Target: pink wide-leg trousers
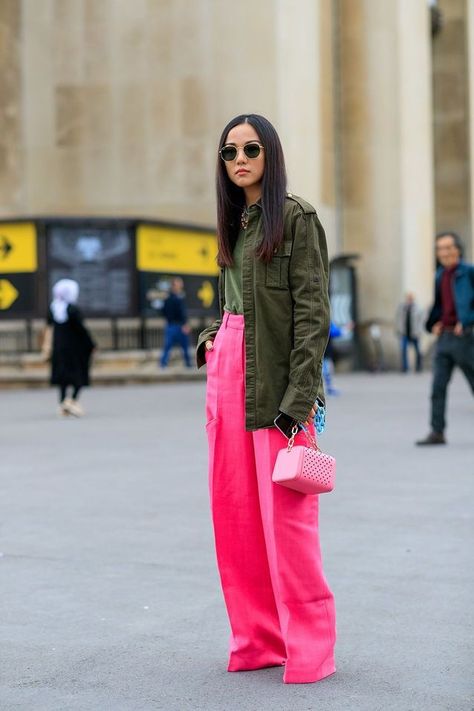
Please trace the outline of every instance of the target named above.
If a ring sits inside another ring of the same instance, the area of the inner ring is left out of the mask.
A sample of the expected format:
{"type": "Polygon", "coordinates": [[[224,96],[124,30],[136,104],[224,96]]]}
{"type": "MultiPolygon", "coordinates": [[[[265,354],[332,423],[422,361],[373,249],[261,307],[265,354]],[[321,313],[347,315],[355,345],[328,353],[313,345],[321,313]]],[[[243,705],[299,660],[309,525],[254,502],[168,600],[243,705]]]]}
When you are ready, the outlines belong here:
{"type": "MultiPolygon", "coordinates": [[[[275,427],[245,431],[245,361],[244,316],[226,313],[214,341],[214,348],[207,353],[206,427],[209,447],[209,488],[218,566],[231,629],[229,671],[250,670],[268,666],[285,665],[283,681],[287,683],[314,682],[334,673],[335,615],[333,596],[323,574],[318,531],[318,496],[301,494],[272,482],[271,476],[277,453],[288,441],[275,427]]],[[[296,444],[307,443],[301,432],[295,439],[296,444]]]]}

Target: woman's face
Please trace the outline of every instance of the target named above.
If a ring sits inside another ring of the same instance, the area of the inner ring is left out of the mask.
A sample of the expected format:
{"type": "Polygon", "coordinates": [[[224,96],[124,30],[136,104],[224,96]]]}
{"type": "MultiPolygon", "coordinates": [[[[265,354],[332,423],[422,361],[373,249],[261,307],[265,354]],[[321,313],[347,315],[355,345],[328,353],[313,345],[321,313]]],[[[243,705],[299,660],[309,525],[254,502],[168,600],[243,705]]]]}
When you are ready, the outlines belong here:
{"type": "Polygon", "coordinates": [[[245,190],[252,188],[252,191],[259,187],[262,181],[265,165],[264,148],[261,148],[259,155],[255,158],[250,158],[245,154],[243,149],[246,144],[251,143],[262,143],[256,131],[251,124],[247,123],[237,125],[229,131],[224,145],[234,145],[237,149],[237,154],[234,160],[228,161],[224,161],[228,177],[235,184],[245,190]]]}

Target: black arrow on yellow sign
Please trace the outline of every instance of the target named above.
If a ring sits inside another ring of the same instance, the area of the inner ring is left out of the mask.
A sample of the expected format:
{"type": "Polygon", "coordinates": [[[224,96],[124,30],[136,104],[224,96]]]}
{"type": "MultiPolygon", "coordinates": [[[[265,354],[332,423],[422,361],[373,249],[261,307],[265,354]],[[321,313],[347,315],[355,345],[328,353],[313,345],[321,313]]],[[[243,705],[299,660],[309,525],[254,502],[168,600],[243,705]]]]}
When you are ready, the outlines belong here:
{"type": "Polygon", "coordinates": [[[9,280],[5,279],[0,279],[0,310],[6,310],[15,302],[19,295],[18,291],[15,287],[9,280]]]}
{"type": "Polygon", "coordinates": [[[13,248],[7,237],[3,235],[0,239],[0,254],[4,260],[5,259],[6,259],[13,248]]]}

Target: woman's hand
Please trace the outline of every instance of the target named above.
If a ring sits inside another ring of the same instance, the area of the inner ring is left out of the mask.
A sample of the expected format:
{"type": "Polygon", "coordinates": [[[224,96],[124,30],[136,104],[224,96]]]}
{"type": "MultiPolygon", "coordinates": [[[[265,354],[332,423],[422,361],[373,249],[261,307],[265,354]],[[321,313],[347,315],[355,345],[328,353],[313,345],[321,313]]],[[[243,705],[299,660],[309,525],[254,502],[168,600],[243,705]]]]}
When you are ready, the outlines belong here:
{"type": "Polygon", "coordinates": [[[205,342],[205,346],[206,350],[213,350],[214,346],[213,344],[213,340],[206,340],[205,342]]]}
{"type": "Polygon", "coordinates": [[[303,424],[308,428],[313,421],[317,411],[318,407],[317,403],[315,403],[312,408],[306,420],[303,424]]]}

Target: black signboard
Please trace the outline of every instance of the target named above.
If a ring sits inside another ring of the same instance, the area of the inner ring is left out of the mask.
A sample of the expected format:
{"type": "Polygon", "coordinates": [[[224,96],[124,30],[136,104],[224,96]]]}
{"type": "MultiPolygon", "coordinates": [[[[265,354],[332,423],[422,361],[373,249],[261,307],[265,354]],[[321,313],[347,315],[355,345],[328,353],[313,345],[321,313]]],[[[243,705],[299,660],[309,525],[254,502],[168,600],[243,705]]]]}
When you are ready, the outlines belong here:
{"type": "Polygon", "coordinates": [[[124,316],[133,314],[133,273],[134,257],[132,232],[127,227],[95,225],[90,226],[72,225],[51,225],[47,229],[48,275],[50,291],[55,282],[62,278],[70,278],[76,280],[80,286],[79,305],[86,316],[124,316]]]}
{"type": "Polygon", "coordinates": [[[183,281],[185,301],[189,317],[199,317],[212,316],[218,312],[218,278],[213,276],[202,276],[183,274],[169,274],[153,272],[140,272],[139,277],[140,301],[140,313],[145,316],[154,316],[161,315],[161,310],[163,303],[169,292],[171,280],[174,276],[179,276],[183,281]]]}

